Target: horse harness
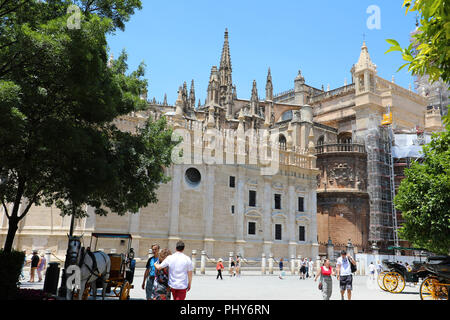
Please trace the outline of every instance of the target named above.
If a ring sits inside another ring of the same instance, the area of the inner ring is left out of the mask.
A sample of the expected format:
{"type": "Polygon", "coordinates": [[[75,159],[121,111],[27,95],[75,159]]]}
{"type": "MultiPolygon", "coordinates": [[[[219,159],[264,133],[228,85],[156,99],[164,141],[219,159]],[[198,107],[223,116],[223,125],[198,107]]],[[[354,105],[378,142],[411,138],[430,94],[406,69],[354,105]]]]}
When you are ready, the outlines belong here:
{"type": "MultiPolygon", "coordinates": [[[[80,269],[81,269],[83,265],[87,268],[90,273],[90,274],[87,280],[88,284],[91,277],[91,276],[95,276],[98,278],[102,278],[102,275],[98,269],[97,262],[95,255],[89,250],[85,250],[84,246],[82,249],[81,257],[79,265],[80,269]],[[87,253],[90,257],[92,261],[93,265],[92,266],[92,270],[84,261],[87,253]]],[[[102,257],[106,265],[107,262],[103,254],[101,254],[102,257]]],[[[106,272],[107,275],[110,272],[106,272]]]]}

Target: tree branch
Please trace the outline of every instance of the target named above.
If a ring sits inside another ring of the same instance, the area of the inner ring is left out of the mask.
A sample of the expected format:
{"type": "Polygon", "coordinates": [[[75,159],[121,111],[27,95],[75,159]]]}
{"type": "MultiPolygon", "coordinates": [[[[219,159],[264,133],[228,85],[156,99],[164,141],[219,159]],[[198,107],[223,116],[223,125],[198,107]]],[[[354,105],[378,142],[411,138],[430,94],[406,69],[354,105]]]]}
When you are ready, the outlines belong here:
{"type": "Polygon", "coordinates": [[[8,210],[3,198],[3,196],[1,200],[1,201],[5,211],[6,217],[7,215],[8,220],[10,219],[10,215],[8,214],[8,210]]]}

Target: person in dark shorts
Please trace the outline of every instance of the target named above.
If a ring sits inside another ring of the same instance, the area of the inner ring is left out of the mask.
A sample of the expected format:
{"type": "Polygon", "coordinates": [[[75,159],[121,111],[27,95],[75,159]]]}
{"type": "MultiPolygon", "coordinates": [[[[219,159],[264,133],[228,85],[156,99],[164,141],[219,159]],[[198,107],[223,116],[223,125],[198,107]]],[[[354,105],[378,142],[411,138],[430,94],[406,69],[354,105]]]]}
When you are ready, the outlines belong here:
{"type": "Polygon", "coordinates": [[[230,277],[232,277],[236,275],[235,272],[235,262],[233,258],[231,259],[230,270],[230,277]]]}
{"type": "Polygon", "coordinates": [[[30,262],[31,262],[30,277],[30,278],[29,282],[32,283],[34,282],[35,275],[40,259],[38,255],[38,251],[34,250],[33,253],[33,255],[30,262]]]}
{"type": "Polygon", "coordinates": [[[341,299],[344,300],[345,291],[347,291],[348,300],[351,300],[352,288],[352,274],[350,262],[351,263],[356,266],[356,263],[352,257],[348,255],[345,250],[341,250],[341,257],[338,258],[336,262],[336,269],[337,279],[340,283],[341,299]]]}

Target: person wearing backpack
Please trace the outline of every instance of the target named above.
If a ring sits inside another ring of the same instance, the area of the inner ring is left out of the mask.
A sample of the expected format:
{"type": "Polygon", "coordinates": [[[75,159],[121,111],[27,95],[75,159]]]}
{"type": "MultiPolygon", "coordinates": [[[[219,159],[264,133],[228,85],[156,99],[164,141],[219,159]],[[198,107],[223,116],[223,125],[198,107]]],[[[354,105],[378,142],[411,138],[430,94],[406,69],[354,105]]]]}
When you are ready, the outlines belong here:
{"type": "Polygon", "coordinates": [[[336,268],[337,280],[340,281],[341,300],[344,300],[345,291],[347,291],[348,300],[351,300],[352,290],[352,273],[356,272],[356,262],[351,256],[347,255],[346,251],[342,249],[341,253],[341,257],[338,258],[336,262],[336,268]]]}

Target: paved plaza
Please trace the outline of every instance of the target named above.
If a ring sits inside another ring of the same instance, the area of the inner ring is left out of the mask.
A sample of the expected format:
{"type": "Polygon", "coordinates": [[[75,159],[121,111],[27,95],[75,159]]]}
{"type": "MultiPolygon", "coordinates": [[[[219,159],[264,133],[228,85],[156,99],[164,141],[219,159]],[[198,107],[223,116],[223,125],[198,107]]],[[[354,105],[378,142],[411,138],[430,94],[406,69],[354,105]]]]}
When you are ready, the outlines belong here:
{"type": "MultiPolygon", "coordinates": [[[[298,276],[286,275],[283,280],[278,278],[278,271],[273,275],[262,276],[256,271],[243,272],[242,277],[232,277],[225,275],[223,280],[216,280],[216,272],[212,270],[206,272],[206,275],[194,275],[191,290],[187,296],[187,300],[322,300],[321,293],[317,288],[318,284],[311,279],[300,280],[298,276]]],[[[407,284],[403,292],[399,294],[392,294],[381,290],[375,281],[370,281],[368,276],[354,276],[353,287],[353,300],[420,300],[419,292],[420,284],[414,286],[407,284]]],[[[145,292],[141,286],[145,268],[140,268],[135,271],[134,287],[131,291],[131,299],[145,299],[145,292]]],[[[335,277],[333,279],[333,291],[331,300],[340,300],[339,284],[335,277]]],[[[42,289],[44,282],[31,284],[24,281],[22,288],[42,289]]],[[[28,271],[25,271],[26,280],[29,280],[28,271]]]]}

